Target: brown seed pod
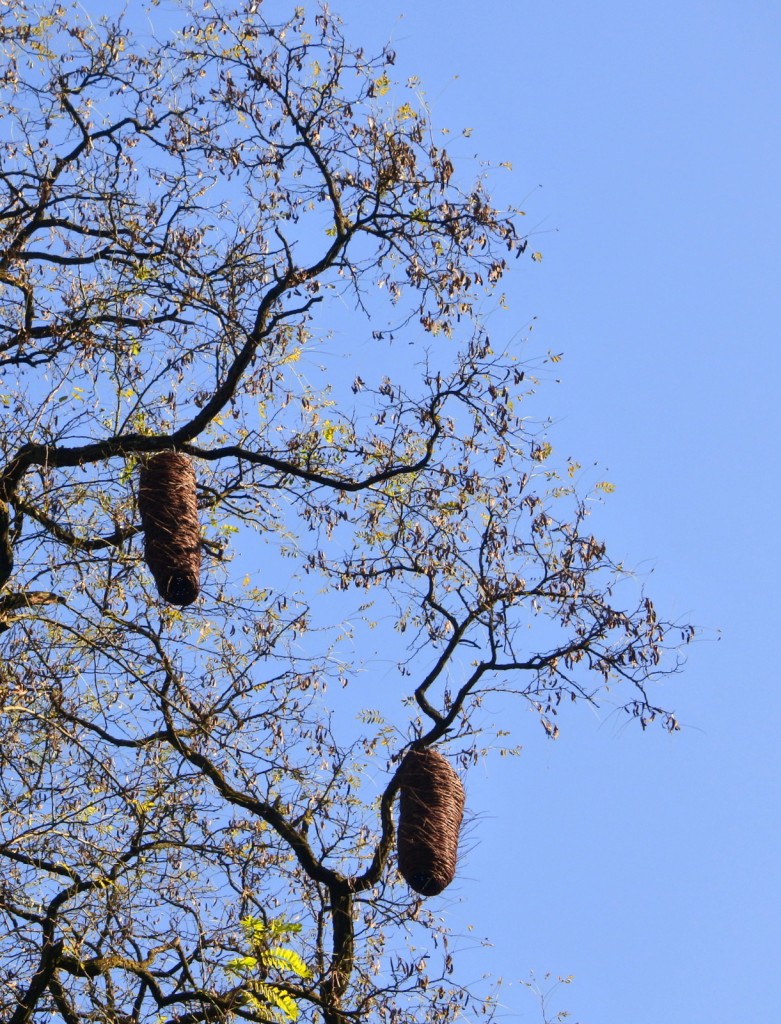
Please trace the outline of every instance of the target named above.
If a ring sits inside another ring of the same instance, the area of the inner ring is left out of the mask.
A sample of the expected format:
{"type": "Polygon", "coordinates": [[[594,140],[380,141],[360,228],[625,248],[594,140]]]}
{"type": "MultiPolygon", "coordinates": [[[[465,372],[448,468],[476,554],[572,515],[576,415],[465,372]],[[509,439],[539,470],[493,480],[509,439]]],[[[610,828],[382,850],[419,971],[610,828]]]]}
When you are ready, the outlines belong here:
{"type": "Polygon", "coordinates": [[[442,755],[433,750],[409,751],[402,763],[400,770],[400,804],[398,834],[398,868],[405,880],[415,891],[425,896],[437,895],[452,882],[455,875],[459,834],[464,811],[465,797],[463,786],[456,772],[442,755]]]}
{"type": "Polygon", "coordinates": [[[184,606],[195,602],[200,589],[200,566],[201,562],[200,529],[196,499],[195,473],[191,461],[186,455],[173,451],[165,451],[152,456],[141,469],[138,497],[138,503],[145,540],[144,548],[145,560],[153,575],[160,596],[171,604],[184,606]]]}

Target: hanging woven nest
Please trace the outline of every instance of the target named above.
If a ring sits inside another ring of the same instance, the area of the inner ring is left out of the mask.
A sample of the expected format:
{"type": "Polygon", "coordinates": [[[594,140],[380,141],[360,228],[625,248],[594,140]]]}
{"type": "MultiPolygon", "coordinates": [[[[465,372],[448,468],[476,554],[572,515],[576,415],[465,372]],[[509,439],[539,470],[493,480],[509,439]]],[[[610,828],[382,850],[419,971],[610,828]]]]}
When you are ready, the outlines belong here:
{"type": "Polygon", "coordinates": [[[159,595],[169,603],[181,606],[192,604],[199,594],[201,554],[200,543],[200,528],[196,500],[195,472],[187,455],[172,451],[165,451],[151,457],[141,469],[138,502],[145,541],[144,546],[145,560],[155,580],[159,595]]]}
{"type": "Polygon", "coordinates": [[[398,861],[399,871],[410,886],[423,896],[437,895],[451,883],[455,875],[459,834],[464,811],[465,797],[463,786],[456,772],[442,755],[433,750],[409,751],[399,769],[400,803],[398,834],[398,861]]]}

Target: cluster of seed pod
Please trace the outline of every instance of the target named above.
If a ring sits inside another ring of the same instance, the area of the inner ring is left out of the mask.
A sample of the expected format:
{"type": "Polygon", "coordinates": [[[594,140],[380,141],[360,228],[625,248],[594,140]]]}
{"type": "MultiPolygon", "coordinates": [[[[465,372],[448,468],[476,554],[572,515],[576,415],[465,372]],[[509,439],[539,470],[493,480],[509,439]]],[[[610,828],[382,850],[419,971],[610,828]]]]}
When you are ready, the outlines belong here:
{"type": "Polygon", "coordinates": [[[138,503],[144,535],[144,550],[145,560],[154,578],[160,597],[171,604],[185,606],[193,603],[199,595],[201,561],[200,528],[197,506],[195,473],[190,459],[184,454],[174,451],[164,451],[151,456],[141,467],[138,503]]]}
{"type": "MultiPolygon", "coordinates": [[[[414,890],[424,896],[438,895],[452,882],[455,875],[459,837],[465,802],[464,790],[458,775],[444,757],[434,750],[410,750],[399,769],[400,797],[398,836],[398,864],[401,875],[414,890]]],[[[164,451],[147,458],[141,469],[138,502],[144,536],[144,554],[161,598],[174,605],[184,606],[194,603],[200,591],[201,550],[195,474],[191,460],[184,454],[174,451],[164,451]]]]}
{"type": "Polygon", "coordinates": [[[400,872],[412,889],[425,896],[437,895],[452,882],[455,875],[460,829],[464,811],[465,797],[463,786],[456,772],[445,758],[436,751],[428,749],[408,751],[399,770],[400,796],[398,835],[398,863],[400,872]]]}

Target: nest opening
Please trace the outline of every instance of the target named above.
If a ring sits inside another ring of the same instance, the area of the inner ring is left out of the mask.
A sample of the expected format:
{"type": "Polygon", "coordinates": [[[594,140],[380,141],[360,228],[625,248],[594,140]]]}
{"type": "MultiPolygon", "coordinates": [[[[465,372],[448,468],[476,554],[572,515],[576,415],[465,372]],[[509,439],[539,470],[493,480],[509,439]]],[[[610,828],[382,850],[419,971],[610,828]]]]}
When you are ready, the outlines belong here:
{"type": "Polygon", "coordinates": [[[201,562],[200,529],[197,506],[195,473],[190,458],[176,451],[165,451],[152,456],[141,469],[138,502],[144,536],[144,558],[153,576],[160,596],[169,603],[181,606],[192,604],[199,595],[201,562]]]}
{"type": "Polygon", "coordinates": [[[464,813],[465,797],[463,786],[456,772],[442,755],[433,750],[409,751],[402,763],[399,776],[400,786],[400,800],[398,834],[398,864],[400,872],[410,887],[423,896],[439,895],[452,881],[455,876],[460,829],[464,813]]]}

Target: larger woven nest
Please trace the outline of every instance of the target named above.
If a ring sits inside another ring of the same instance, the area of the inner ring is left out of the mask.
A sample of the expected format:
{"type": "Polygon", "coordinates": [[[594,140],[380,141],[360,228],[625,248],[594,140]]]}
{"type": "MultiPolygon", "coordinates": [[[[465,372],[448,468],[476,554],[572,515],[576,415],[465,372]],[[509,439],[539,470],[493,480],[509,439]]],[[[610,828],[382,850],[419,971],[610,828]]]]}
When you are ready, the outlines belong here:
{"type": "Polygon", "coordinates": [[[409,751],[399,769],[400,803],[398,834],[398,867],[404,879],[415,891],[425,896],[437,895],[451,883],[455,875],[460,827],[462,822],[465,800],[464,790],[458,775],[443,756],[433,750],[409,751]]]}
{"type": "Polygon", "coordinates": [[[195,474],[189,457],[177,452],[165,451],[151,457],[141,469],[138,501],[145,541],[144,548],[145,560],[151,571],[161,597],[171,604],[183,606],[193,603],[199,594],[201,557],[200,530],[196,500],[195,474]]]}

